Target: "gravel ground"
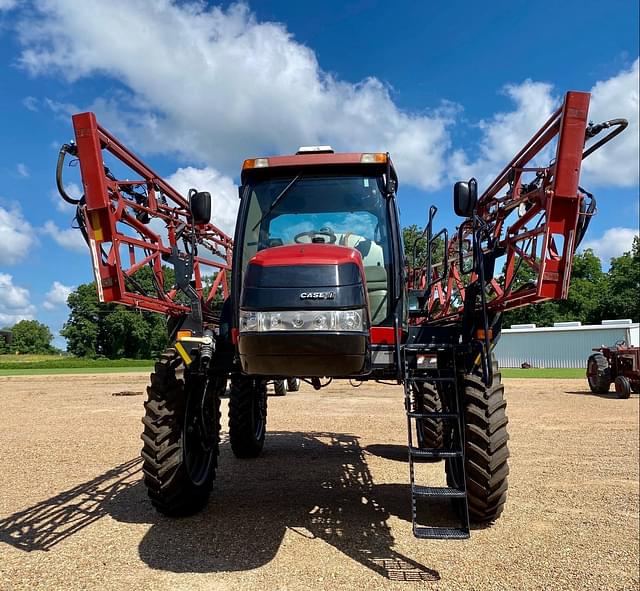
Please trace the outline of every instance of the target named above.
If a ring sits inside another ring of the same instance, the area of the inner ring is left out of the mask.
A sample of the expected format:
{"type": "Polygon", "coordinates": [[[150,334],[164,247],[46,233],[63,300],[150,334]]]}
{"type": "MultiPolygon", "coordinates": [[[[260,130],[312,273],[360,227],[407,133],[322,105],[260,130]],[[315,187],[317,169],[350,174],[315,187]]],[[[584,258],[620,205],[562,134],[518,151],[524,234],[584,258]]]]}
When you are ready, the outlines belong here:
{"type": "MultiPolygon", "coordinates": [[[[246,589],[469,589],[637,589],[639,585],[638,396],[625,400],[587,394],[583,380],[506,380],[509,404],[511,464],[509,501],[501,520],[490,528],[474,530],[468,542],[414,540],[410,525],[405,425],[401,388],[366,384],[355,390],[340,382],[318,393],[303,384],[300,392],[269,400],[269,433],[263,458],[250,461],[235,460],[223,441],[216,489],[207,510],[196,517],[175,521],[158,516],[151,508],[142,485],[138,458],[142,395],[148,377],[141,374],[0,377],[1,418],[0,447],[0,589],[180,589],[191,590],[246,589]]],[[[433,483],[442,482],[443,465],[437,462],[423,468],[433,483]]],[[[447,509],[443,505],[431,506],[432,517],[447,509]]]]}

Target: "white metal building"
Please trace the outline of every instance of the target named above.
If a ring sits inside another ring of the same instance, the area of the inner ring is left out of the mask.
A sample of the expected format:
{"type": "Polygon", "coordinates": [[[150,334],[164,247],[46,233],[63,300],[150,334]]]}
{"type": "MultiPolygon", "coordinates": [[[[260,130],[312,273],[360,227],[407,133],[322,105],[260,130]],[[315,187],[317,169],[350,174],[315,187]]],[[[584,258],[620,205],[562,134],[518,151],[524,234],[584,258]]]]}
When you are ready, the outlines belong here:
{"type": "Polygon", "coordinates": [[[630,345],[640,346],[640,324],[631,322],[631,320],[606,320],[600,325],[588,325],[582,326],[580,322],[571,322],[555,323],[553,327],[537,327],[533,324],[529,325],[514,325],[509,329],[503,329],[500,340],[494,350],[500,367],[517,368],[526,362],[535,368],[585,368],[587,360],[593,349],[602,345],[613,346],[616,342],[623,341],[630,345]]]}

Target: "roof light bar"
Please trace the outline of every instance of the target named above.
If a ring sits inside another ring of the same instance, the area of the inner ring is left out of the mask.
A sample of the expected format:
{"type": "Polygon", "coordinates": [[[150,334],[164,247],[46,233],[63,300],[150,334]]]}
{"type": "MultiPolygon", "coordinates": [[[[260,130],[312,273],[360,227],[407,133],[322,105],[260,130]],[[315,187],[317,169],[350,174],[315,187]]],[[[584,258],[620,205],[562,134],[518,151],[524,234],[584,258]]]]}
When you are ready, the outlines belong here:
{"type": "Polygon", "coordinates": [[[322,146],[301,146],[298,150],[296,154],[298,155],[302,154],[317,153],[335,153],[332,147],[328,145],[324,145],[322,146]]]}

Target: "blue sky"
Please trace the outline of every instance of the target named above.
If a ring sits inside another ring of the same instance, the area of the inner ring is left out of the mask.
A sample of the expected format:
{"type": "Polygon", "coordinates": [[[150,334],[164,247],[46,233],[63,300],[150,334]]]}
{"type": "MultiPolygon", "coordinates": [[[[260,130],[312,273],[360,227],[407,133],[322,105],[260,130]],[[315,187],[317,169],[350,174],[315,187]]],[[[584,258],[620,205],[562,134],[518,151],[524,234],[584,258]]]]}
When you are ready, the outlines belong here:
{"type": "Polygon", "coordinates": [[[71,227],[72,211],[61,206],[54,193],[54,169],[58,146],[72,137],[70,113],[94,109],[99,119],[181,189],[194,184],[216,195],[215,220],[230,230],[237,201],[233,185],[244,157],[294,151],[300,144],[329,143],[341,150],[388,150],[392,153],[400,174],[399,201],[404,224],[423,223],[430,203],[438,204],[440,224],[453,228],[456,222],[451,212],[451,183],[472,174],[487,180],[541,124],[567,89],[593,91],[592,119],[627,117],[632,125],[604,155],[593,158],[583,176],[583,183],[598,196],[599,212],[590,228],[587,242],[606,259],[627,249],[638,228],[638,6],[636,2],[378,2],[373,0],[312,2],[266,1],[245,4],[179,3],[166,0],[43,0],[39,2],[0,0],[0,106],[2,110],[0,160],[0,326],[33,316],[58,331],[68,315],[64,300],[69,288],[92,279],[89,257],[71,227]]]}

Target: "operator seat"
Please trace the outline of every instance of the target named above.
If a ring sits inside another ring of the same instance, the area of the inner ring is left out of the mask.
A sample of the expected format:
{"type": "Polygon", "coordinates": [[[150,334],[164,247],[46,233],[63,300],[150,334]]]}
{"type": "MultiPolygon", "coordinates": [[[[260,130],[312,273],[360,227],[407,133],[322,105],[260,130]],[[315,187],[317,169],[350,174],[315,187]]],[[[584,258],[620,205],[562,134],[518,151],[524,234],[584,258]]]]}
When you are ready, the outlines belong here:
{"type": "Polygon", "coordinates": [[[362,257],[367,287],[372,325],[380,324],[387,316],[388,279],[384,263],[383,247],[372,240],[349,232],[340,237],[339,244],[353,248],[359,251],[362,257]]]}

